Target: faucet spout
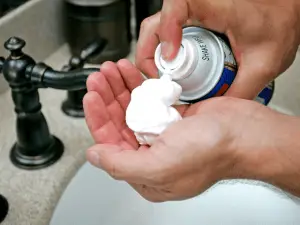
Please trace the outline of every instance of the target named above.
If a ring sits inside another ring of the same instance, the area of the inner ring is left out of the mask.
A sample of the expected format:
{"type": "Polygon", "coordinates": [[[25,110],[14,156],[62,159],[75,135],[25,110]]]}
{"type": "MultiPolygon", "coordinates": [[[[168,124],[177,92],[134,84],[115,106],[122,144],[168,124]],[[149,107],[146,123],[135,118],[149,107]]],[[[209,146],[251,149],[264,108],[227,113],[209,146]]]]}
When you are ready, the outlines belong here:
{"type": "Polygon", "coordinates": [[[97,68],[92,68],[78,69],[70,71],[58,71],[54,70],[50,67],[43,63],[39,63],[35,65],[31,65],[26,68],[26,77],[32,81],[35,86],[43,88],[50,88],[63,90],[72,91],[81,90],[86,88],[86,81],[89,75],[100,70],[97,68]]]}

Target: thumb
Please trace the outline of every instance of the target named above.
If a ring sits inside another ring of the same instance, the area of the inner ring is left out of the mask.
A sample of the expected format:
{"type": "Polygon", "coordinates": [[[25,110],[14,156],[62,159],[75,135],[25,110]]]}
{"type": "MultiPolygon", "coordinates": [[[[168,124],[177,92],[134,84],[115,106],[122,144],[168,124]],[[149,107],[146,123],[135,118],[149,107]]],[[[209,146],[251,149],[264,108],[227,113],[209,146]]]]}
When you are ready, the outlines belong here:
{"type": "Polygon", "coordinates": [[[188,19],[188,6],[186,0],[180,0],[178,1],[174,0],[164,0],[161,12],[161,18],[159,30],[159,38],[162,44],[162,55],[165,60],[170,60],[174,59],[178,52],[182,39],[182,27],[188,19]]]}
{"type": "Polygon", "coordinates": [[[140,148],[138,151],[134,150],[125,150],[120,146],[105,144],[97,144],[88,149],[87,154],[87,158],[90,163],[96,167],[100,168],[107,172],[110,176],[117,180],[124,180],[130,183],[141,183],[146,184],[146,178],[150,172],[153,167],[152,162],[156,162],[153,160],[151,160],[151,157],[148,151],[140,148]]]}

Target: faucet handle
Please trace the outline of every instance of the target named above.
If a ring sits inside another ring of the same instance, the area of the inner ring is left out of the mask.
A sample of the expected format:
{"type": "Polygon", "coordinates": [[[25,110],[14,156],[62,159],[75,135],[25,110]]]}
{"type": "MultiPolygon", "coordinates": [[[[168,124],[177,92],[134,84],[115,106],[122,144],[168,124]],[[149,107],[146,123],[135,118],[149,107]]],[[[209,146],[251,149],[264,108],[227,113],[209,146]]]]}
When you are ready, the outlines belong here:
{"type": "Polygon", "coordinates": [[[65,71],[69,71],[71,70],[83,68],[85,63],[86,63],[87,59],[102,52],[104,48],[105,48],[107,44],[107,40],[102,38],[100,38],[91,42],[84,47],[78,55],[75,55],[70,58],[69,63],[69,64],[64,66],[62,70],[65,71]]]}
{"type": "Polygon", "coordinates": [[[99,38],[95,40],[87,45],[81,50],[80,55],[80,59],[85,62],[88,58],[93,57],[93,56],[98,54],[101,53],[106,46],[107,44],[107,40],[103,38],[99,38]]]}
{"type": "Polygon", "coordinates": [[[12,37],[10,38],[6,41],[4,45],[5,49],[6,49],[11,52],[12,55],[15,56],[19,56],[17,55],[21,54],[22,49],[26,44],[26,43],[23,39],[16,37],[12,37]]]}

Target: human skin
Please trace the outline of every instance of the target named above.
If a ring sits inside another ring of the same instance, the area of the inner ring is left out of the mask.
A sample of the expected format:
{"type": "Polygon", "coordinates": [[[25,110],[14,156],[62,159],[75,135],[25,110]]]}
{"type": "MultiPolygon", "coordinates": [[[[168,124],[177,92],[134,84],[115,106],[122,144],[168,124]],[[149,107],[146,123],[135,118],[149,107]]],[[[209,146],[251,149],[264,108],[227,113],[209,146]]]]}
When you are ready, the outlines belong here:
{"type": "Polygon", "coordinates": [[[217,182],[226,179],[252,179],[266,182],[300,197],[300,144],[298,140],[300,135],[300,118],[281,114],[255,101],[229,97],[217,97],[194,104],[181,106],[177,108],[183,117],[181,121],[175,123],[169,127],[160,135],[152,146],[140,146],[137,142],[133,133],[127,126],[125,120],[126,109],[130,100],[130,94],[133,89],[142,83],[143,79],[137,68],[127,60],[122,60],[117,63],[105,62],[101,67],[101,72],[94,73],[88,78],[87,85],[88,91],[83,100],[87,124],[96,144],[87,150],[87,158],[94,166],[102,169],[114,178],[128,182],[141,196],[150,201],[156,202],[187,199],[198,195],[209,188],[217,182]]]}
{"type": "Polygon", "coordinates": [[[182,25],[194,25],[203,27],[226,35],[229,39],[235,57],[239,67],[237,76],[230,88],[225,94],[225,96],[237,97],[247,99],[254,99],[267,84],[286,70],[291,65],[294,60],[300,40],[300,0],[164,0],[162,10],[158,13],[144,20],[141,27],[136,54],[136,65],[147,77],[158,77],[157,70],[153,58],[156,47],[161,41],[163,54],[166,60],[170,60],[175,57],[179,48],[182,38],[182,25]]]}

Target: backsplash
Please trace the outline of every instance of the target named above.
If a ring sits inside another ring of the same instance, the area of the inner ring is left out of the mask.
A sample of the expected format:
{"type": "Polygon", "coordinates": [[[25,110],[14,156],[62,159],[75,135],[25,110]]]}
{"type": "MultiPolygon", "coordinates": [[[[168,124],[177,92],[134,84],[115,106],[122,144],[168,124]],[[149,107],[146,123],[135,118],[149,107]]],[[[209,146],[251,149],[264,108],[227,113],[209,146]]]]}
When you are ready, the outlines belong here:
{"type": "MultiPolygon", "coordinates": [[[[4,48],[3,44],[10,36],[19,36],[27,42],[24,50],[31,55],[34,59],[42,61],[58,48],[65,42],[62,33],[61,13],[62,13],[61,0],[31,0],[0,18],[0,56],[7,56],[7,52],[4,48]]],[[[8,87],[1,74],[0,79],[0,93],[6,91],[8,87]]]]}

